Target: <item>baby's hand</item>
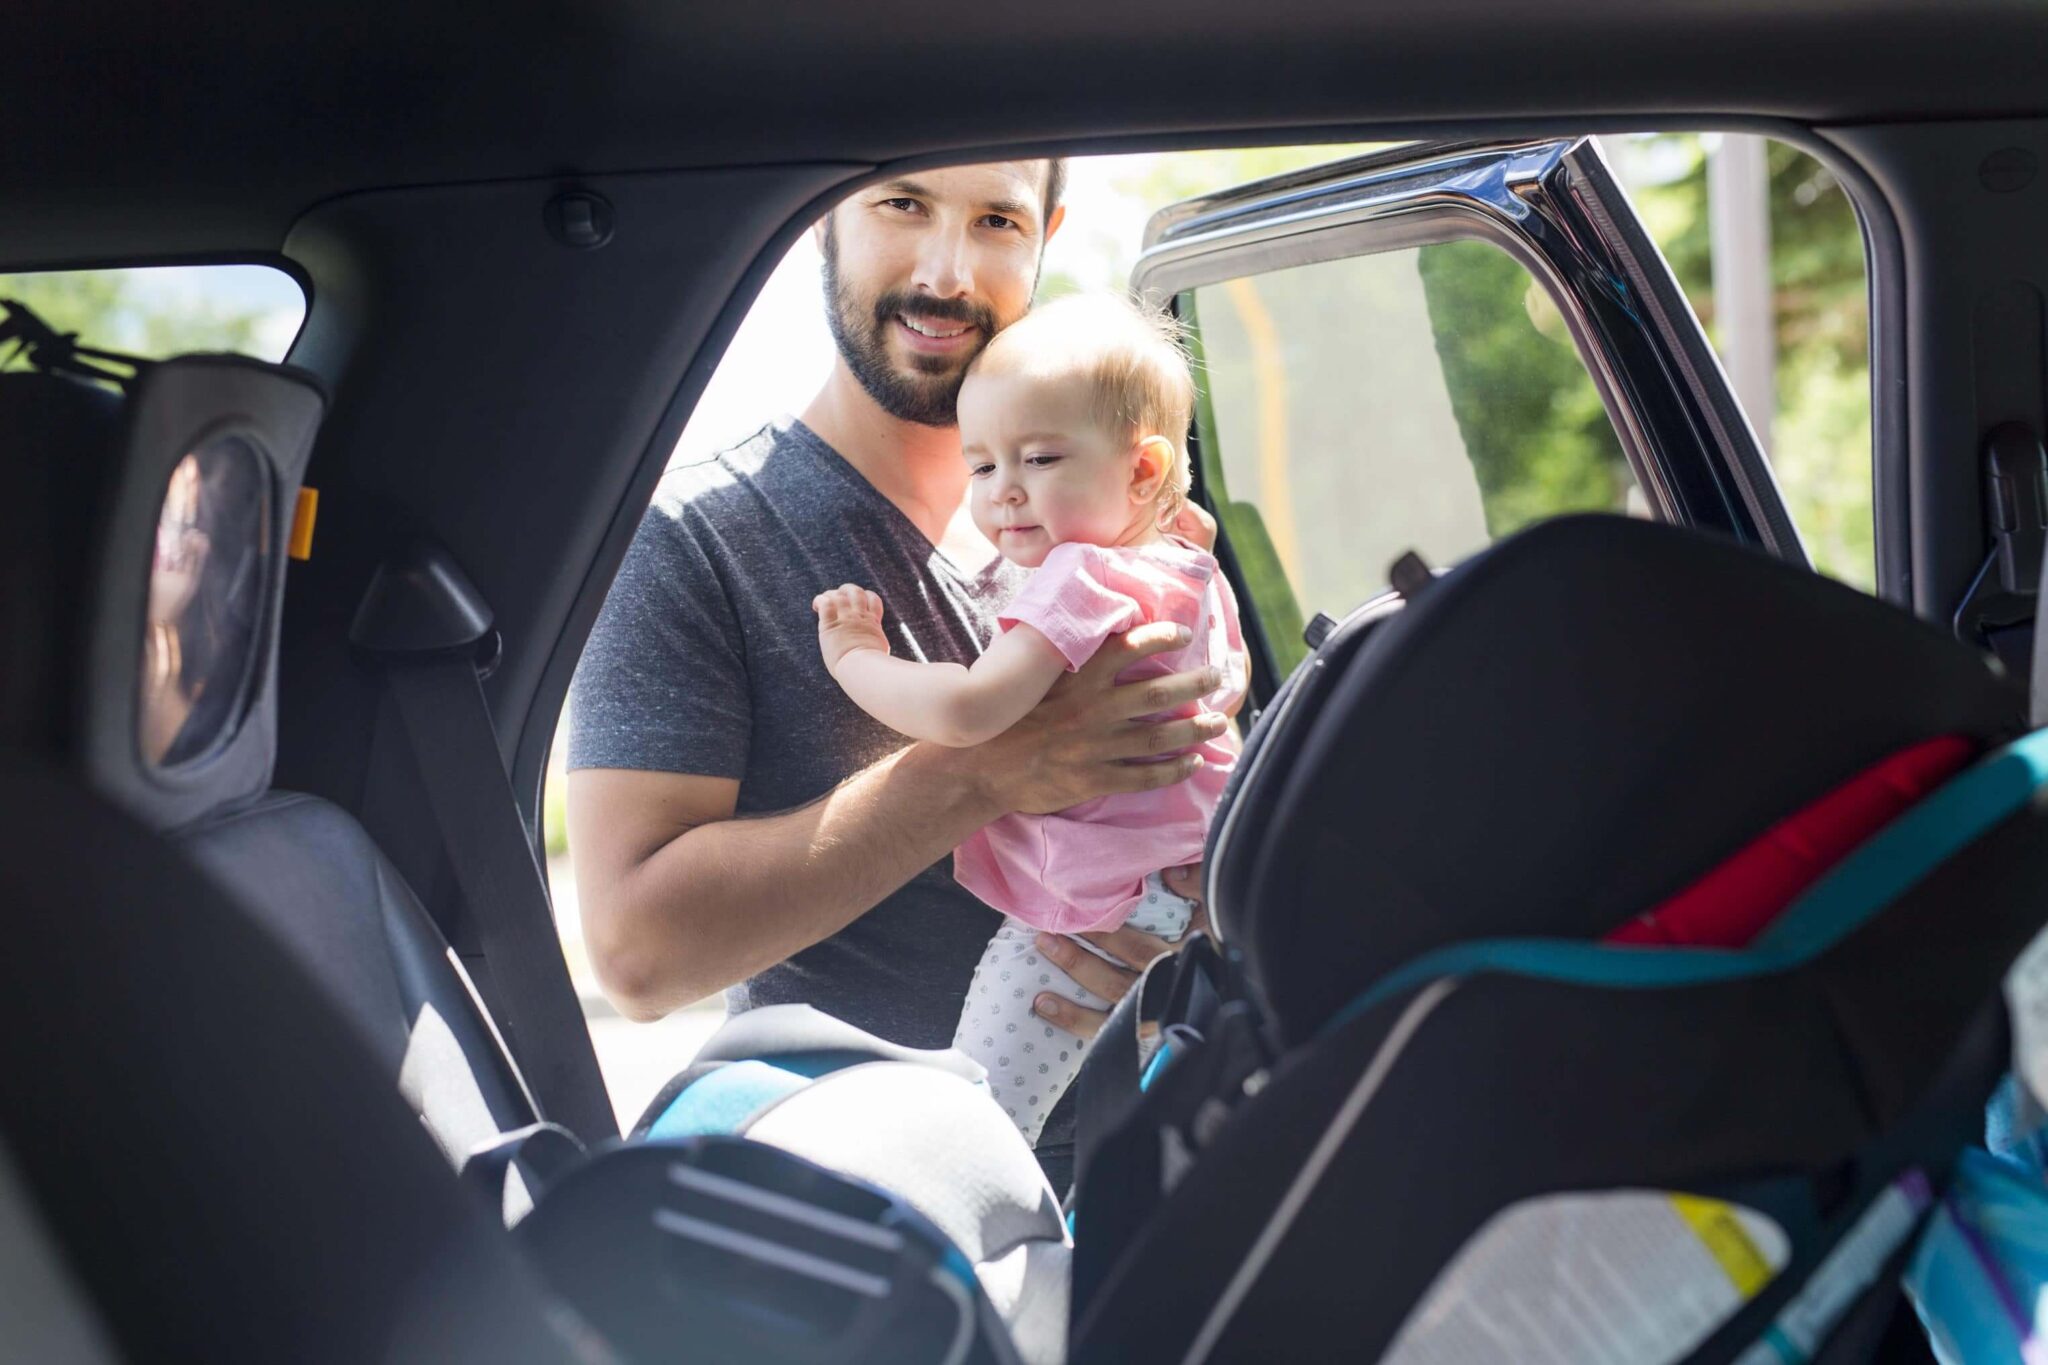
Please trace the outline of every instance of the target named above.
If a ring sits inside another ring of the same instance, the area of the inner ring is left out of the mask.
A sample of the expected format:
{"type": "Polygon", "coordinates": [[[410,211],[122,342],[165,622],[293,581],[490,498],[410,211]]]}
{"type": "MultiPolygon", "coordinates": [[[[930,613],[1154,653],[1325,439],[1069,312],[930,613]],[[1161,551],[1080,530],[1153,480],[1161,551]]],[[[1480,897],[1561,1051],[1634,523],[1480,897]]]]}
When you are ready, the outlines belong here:
{"type": "Polygon", "coordinates": [[[854,585],[848,584],[818,595],[812,603],[819,618],[819,645],[828,670],[834,670],[844,656],[856,650],[872,649],[889,654],[888,641],[881,628],[884,604],[877,594],[854,585]]]}

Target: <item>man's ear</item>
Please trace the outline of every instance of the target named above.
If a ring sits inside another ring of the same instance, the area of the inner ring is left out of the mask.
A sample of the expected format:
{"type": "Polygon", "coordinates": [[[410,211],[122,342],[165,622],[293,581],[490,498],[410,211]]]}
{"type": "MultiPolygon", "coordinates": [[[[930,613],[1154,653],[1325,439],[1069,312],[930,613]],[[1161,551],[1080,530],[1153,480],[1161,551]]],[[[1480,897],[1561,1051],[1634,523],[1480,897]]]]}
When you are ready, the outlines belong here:
{"type": "Polygon", "coordinates": [[[1130,488],[1133,503],[1141,505],[1155,501],[1172,467],[1175,454],[1173,444],[1161,435],[1144,436],[1137,444],[1130,488]]]}
{"type": "Polygon", "coordinates": [[[1043,240],[1048,243],[1063,223],[1067,209],[1066,204],[1058,204],[1047,218],[1043,234],[1043,240]]]}

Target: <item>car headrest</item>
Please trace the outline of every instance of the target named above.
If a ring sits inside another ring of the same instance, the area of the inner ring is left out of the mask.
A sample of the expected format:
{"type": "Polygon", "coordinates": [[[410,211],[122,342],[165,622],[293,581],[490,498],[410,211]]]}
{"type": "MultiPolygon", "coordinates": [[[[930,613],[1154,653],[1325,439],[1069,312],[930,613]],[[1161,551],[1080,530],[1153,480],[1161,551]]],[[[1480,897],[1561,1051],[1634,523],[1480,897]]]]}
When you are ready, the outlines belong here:
{"type": "Polygon", "coordinates": [[[84,622],[77,609],[92,562],[95,513],[122,418],[122,400],[115,389],[65,376],[28,372],[0,373],[0,447],[7,471],[4,495],[0,495],[0,640],[6,640],[7,665],[0,669],[0,743],[50,759],[77,747],[71,672],[79,655],[84,622]]]}
{"type": "Polygon", "coordinates": [[[7,688],[24,693],[27,746],[81,767],[88,781],[154,826],[172,828],[267,789],[274,764],[277,624],[298,489],[325,401],[311,379],[289,369],[234,356],[202,355],[140,365],[134,377],[118,385],[72,373],[11,373],[0,377],[0,441],[30,492],[9,518],[37,525],[35,537],[10,551],[9,638],[33,641],[34,664],[7,688]]]}
{"type": "Polygon", "coordinates": [[[1889,754],[1929,737],[1958,734],[1984,747],[2025,728],[2026,693],[1988,658],[1895,608],[1820,576],[1702,533],[1616,517],[1584,516],[1553,520],[1500,543],[1418,589],[1409,604],[1343,650],[1341,627],[1264,719],[1211,840],[1213,917],[1220,936],[1241,949],[1285,1039],[1306,1038],[1344,1002],[1408,960],[1450,943],[1509,935],[1598,939],[1697,879],[1765,829],[1889,754]]]}
{"type": "Polygon", "coordinates": [[[77,773],[0,754],[0,859],[8,868],[9,947],[0,965],[0,1141],[67,1265],[129,1360],[560,1364],[608,1357],[566,1346],[557,1330],[568,1322],[511,1244],[451,1174],[373,1051],[286,947],[167,843],[88,789],[77,773]]]}

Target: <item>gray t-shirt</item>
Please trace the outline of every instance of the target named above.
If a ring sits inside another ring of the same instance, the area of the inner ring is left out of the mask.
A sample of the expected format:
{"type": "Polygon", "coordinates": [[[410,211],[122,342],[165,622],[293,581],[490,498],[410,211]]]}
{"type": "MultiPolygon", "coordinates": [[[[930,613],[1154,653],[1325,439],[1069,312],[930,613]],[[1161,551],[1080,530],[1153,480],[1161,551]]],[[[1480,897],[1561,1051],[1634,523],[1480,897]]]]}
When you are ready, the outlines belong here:
{"type": "MultiPolygon", "coordinates": [[[[812,598],[849,581],[880,593],[893,653],[910,659],[971,662],[994,632],[994,615],[1022,586],[1023,572],[999,559],[979,572],[962,571],[831,447],[801,423],[789,419],[710,459],[667,470],[600,616],[573,683],[569,767],[646,769],[739,778],[738,813],[775,813],[804,805],[908,742],[858,709],[832,680],[819,655],[812,598]]],[[[845,929],[728,991],[730,1009],[801,1001],[900,1044],[948,1047],[973,969],[1001,918],[953,881],[950,856],[928,868],[845,929]]]]}

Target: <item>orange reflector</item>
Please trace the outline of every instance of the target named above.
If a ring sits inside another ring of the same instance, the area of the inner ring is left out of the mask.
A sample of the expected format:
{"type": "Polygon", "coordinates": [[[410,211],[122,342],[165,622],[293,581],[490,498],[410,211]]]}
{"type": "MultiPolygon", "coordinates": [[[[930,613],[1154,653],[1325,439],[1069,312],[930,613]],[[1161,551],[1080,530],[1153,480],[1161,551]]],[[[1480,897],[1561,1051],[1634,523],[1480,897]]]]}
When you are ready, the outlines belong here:
{"type": "Polygon", "coordinates": [[[293,560],[304,561],[310,559],[311,549],[318,505],[318,489],[303,486],[298,492],[294,517],[288,544],[288,554],[293,560]]]}

